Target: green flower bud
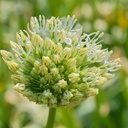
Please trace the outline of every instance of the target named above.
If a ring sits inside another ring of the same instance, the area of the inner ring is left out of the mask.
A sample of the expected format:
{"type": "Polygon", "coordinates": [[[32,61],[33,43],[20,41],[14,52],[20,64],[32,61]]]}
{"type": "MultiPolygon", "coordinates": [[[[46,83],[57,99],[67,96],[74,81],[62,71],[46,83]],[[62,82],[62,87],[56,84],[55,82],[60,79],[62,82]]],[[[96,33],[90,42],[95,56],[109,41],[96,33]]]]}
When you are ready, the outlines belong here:
{"type": "Polygon", "coordinates": [[[11,61],[13,58],[12,54],[10,52],[3,50],[0,51],[0,52],[2,56],[5,61],[11,61]]]}
{"type": "Polygon", "coordinates": [[[99,88],[89,88],[87,91],[87,96],[90,96],[97,95],[99,90],[97,89],[99,88]]]}
{"type": "Polygon", "coordinates": [[[58,87],[63,88],[67,85],[67,81],[66,81],[62,79],[63,80],[60,80],[57,84],[58,87]]]}
{"type": "Polygon", "coordinates": [[[16,91],[21,92],[25,90],[25,85],[20,83],[17,84],[13,87],[16,91]]]}
{"type": "Polygon", "coordinates": [[[79,74],[77,73],[73,73],[69,74],[68,78],[69,76],[69,81],[72,81],[70,82],[75,83],[79,81],[79,74]]]}

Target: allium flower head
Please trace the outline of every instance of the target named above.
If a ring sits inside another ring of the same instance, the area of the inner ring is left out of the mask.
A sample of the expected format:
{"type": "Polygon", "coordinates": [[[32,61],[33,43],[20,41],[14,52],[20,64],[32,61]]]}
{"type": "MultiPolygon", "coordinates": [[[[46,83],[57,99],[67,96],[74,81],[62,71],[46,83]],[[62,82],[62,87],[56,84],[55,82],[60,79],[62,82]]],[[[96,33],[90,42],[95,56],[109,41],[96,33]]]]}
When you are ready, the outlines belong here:
{"type": "Polygon", "coordinates": [[[46,20],[44,16],[39,16],[39,20],[35,17],[31,17],[30,24],[28,24],[28,31],[19,31],[16,35],[17,43],[11,41],[10,43],[13,53],[3,50],[1,50],[2,57],[12,72],[12,76],[11,77],[15,85],[14,89],[21,93],[31,101],[33,101],[39,104],[46,104],[50,107],[72,107],[77,105],[89,97],[98,94],[98,87],[113,77],[113,73],[120,68],[120,59],[110,60],[109,59],[113,51],[109,51],[106,49],[102,49],[100,38],[103,34],[103,33],[96,32],[89,34],[82,33],[82,27],[77,23],[75,18],[70,16],[59,18],[52,17],[46,20]]]}

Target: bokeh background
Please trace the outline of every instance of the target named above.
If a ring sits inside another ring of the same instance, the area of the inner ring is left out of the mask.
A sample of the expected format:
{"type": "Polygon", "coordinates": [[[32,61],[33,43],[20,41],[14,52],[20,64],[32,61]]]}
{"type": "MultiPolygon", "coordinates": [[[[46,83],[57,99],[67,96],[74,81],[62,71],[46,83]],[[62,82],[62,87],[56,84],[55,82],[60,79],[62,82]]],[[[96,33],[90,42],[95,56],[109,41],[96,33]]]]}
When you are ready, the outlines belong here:
{"type": "MultiPolygon", "coordinates": [[[[72,109],[58,109],[55,122],[55,128],[128,128],[128,0],[64,0],[0,0],[0,50],[3,49],[10,50],[9,41],[11,40],[16,41],[15,34],[18,30],[27,28],[27,24],[31,16],[45,15],[47,19],[53,16],[61,17],[69,15],[75,15],[79,22],[83,27],[83,32],[90,33],[99,30],[104,32],[103,40],[102,44],[103,48],[107,48],[114,51],[112,58],[120,57],[122,60],[122,68],[116,73],[115,78],[100,88],[100,93],[96,96],[88,99],[78,106],[72,109]]],[[[10,76],[10,72],[0,56],[0,128],[40,128],[44,127],[47,119],[48,109],[45,105],[37,105],[34,103],[30,102],[12,89],[13,85],[10,76]]]]}

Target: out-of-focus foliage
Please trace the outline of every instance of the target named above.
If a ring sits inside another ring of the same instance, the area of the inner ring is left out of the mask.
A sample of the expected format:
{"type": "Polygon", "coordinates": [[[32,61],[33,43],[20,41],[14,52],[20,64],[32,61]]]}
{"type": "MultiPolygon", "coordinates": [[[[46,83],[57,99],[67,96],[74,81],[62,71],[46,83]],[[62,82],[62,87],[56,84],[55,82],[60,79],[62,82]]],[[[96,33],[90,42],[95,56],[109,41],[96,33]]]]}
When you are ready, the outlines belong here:
{"type": "MultiPolygon", "coordinates": [[[[58,16],[60,17],[70,15],[75,15],[78,20],[83,27],[83,31],[87,33],[99,30],[105,32],[102,43],[104,48],[108,47],[110,51],[110,49],[114,50],[112,58],[120,57],[122,60],[122,69],[116,73],[116,75],[114,79],[110,81],[105,85],[101,87],[99,94],[95,97],[90,98],[77,107],[72,110],[58,110],[56,118],[55,127],[58,128],[122,128],[128,128],[128,5],[128,0],[117,0],[113,1],[109,0],[94,0],[90,1],[86,0],[26,0],[0,0],[0,50],[3,49],[10,50],[9,41],[11,40],[15,40],[15,33],[20,29],[26,29],[28,23],[31,16],[37,16],[41,14],[46,16],[48,19],[52,16],[58,16]]],[[[40,106],[30,102],[15,92],[12,88],[12,83],[10,77],[10,73],[7,67],[0,56],[0,128],[40,128],[45,125],[47,117],[47,108],[44,106],[40,106]]]]}

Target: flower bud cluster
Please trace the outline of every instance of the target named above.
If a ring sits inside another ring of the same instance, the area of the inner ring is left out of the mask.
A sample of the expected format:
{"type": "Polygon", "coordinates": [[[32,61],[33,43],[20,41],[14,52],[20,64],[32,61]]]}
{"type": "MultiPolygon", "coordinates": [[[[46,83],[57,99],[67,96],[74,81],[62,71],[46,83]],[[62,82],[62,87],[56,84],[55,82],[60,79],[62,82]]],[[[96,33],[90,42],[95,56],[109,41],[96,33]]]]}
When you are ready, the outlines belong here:
{"type": "Polygon", "coordinates": [[[82,34],[82,27],[77,23],[73,15],[72,17],[68,16],[67,17],[59,18],[52,17],[46,20],[44,16],[39,16],[39,21],[36,17],[32,17],[28,26],[28,31],[19,31],[16,35],[17,43],[11,41],[10,44],[12,48],[12,53],[4,50],[1,50],[2,57],[12,72],[12,76],[11,77],[15,85],[14,88],[16,90],[31,101],[33,101],[39,104],[46,104],[50,107],[72,107],[77,105],[89,97],[98,94],[98,86],[103,85],[105,82],[113,77],[113,73],[120,68],[120,59],[110,60],[109,59],[113,51],[109,51],[106,49],[102,49],[102,45],[100,43],[100,39],[103,33],[96,32],[89,34],[82,34]]]}

